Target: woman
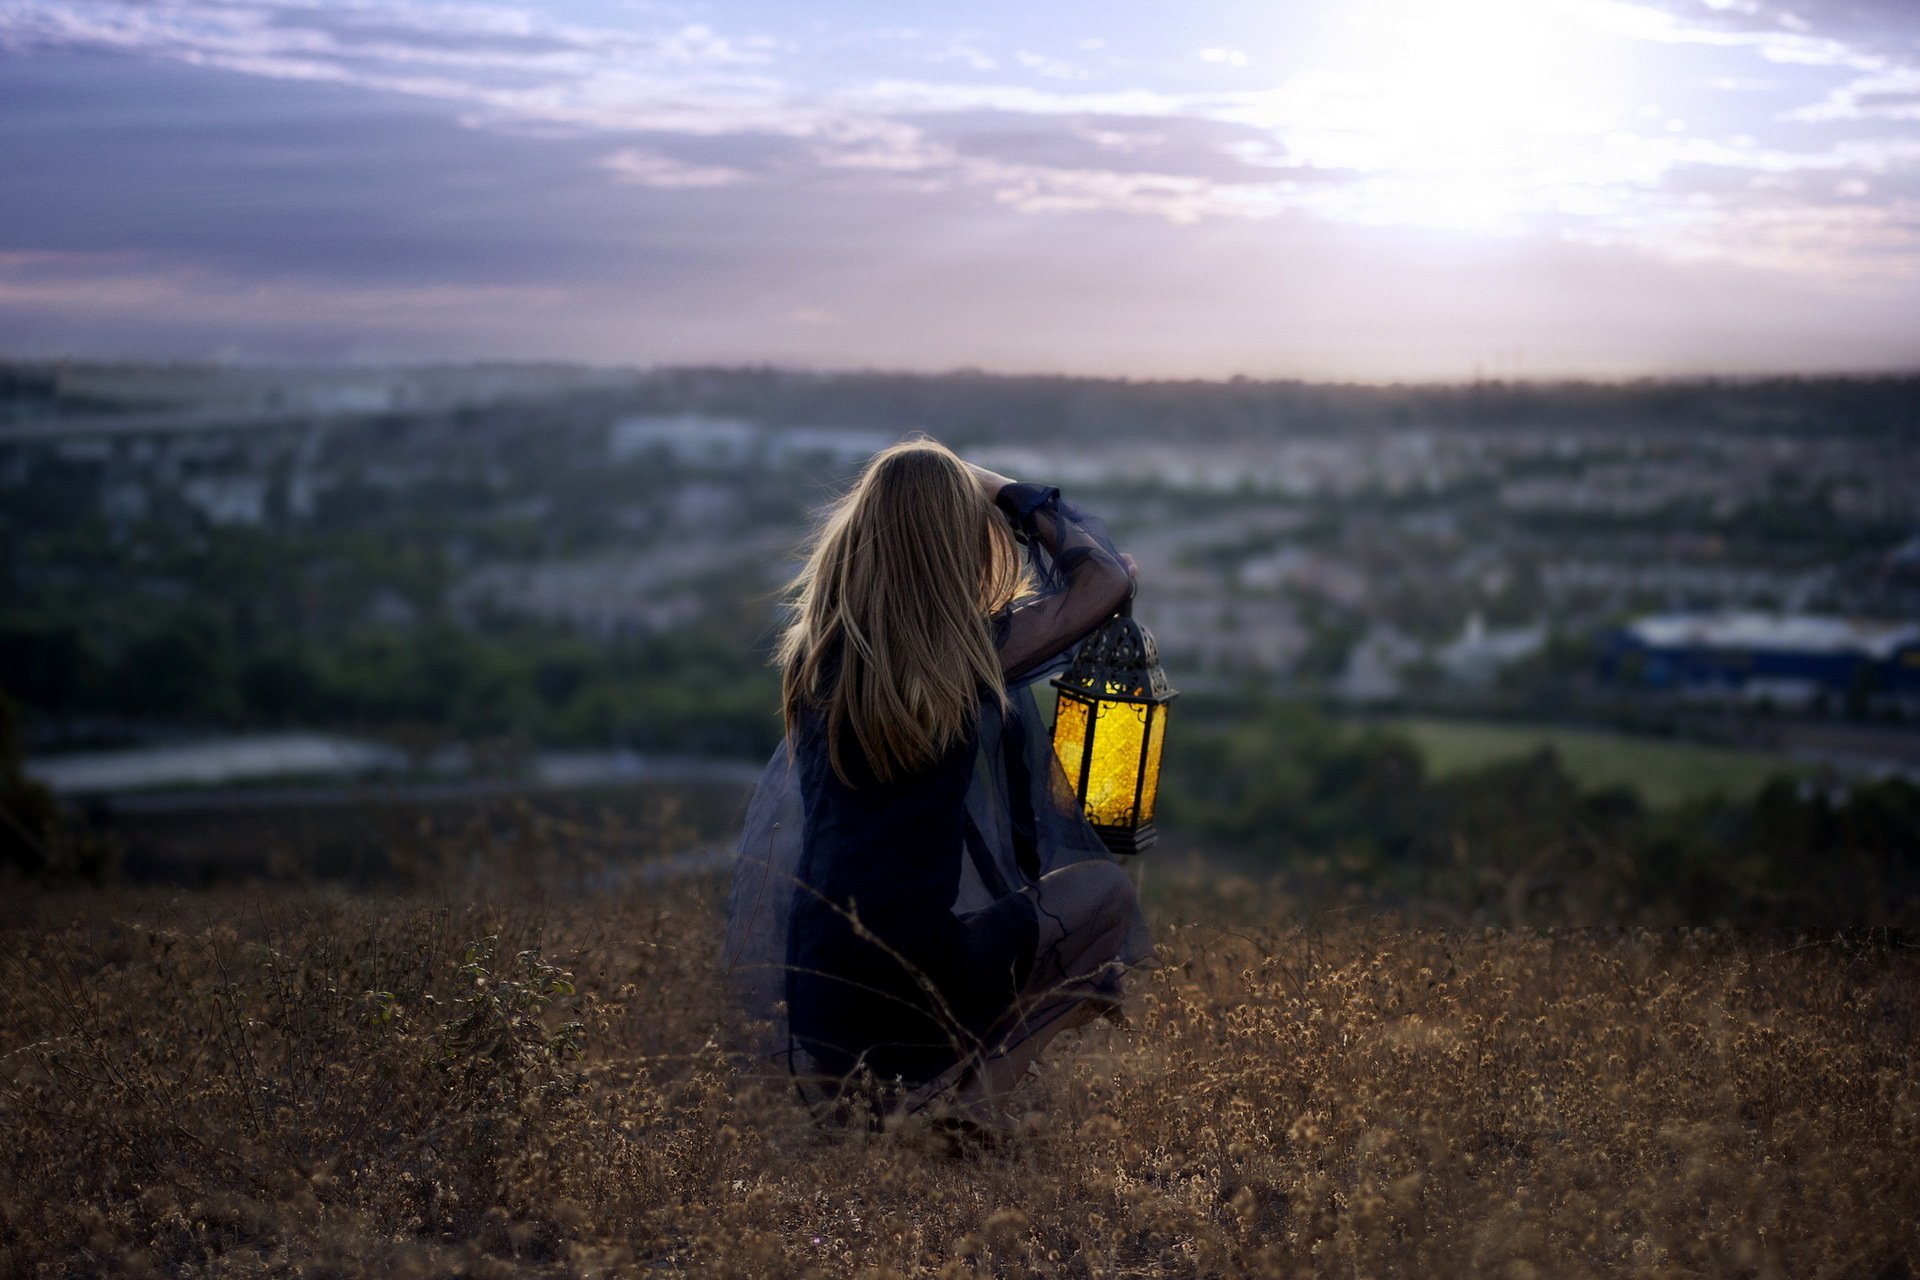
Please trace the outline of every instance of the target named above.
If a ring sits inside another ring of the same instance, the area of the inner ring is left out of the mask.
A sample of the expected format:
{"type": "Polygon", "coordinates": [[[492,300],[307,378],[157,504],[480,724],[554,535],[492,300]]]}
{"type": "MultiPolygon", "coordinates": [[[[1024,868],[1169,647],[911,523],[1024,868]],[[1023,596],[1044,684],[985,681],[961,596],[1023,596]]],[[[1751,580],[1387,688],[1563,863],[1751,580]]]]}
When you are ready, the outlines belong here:
{"type": "Polygon", "coordinates": [[[1055,760],[1031,690],[1132,592],[1133,563],[1114,549],[1103,525],[1046,485],[1022,484],[965,462],[934,440],[914,439],[879,452],[827,515],[791,588],[792,621],[779,642],[786,733],[749,806],[730,904],[727,964],[742,997],[770,1026],[767,1050],[789,1070],[842,1102],[857,1081],[881,1110],[948,1099],[967,1125],[1004,1129],[1000,1105],[1052,1034],[1118,1005],[1120,970],[1147,959],[1152,946],[1129,881],[1097,839],[1055,760]]]}

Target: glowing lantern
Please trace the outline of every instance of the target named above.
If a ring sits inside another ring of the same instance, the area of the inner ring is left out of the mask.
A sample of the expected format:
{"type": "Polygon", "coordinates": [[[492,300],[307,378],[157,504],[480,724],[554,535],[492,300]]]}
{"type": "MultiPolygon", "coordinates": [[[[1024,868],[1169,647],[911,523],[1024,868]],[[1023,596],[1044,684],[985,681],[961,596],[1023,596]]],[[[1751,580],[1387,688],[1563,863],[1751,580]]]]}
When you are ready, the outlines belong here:
{"type": "Polygon", "coordinates": [[[1169,701],[1175,696],[1160,665],[1155,640],[1132,618],[1132,590],[1116,614],[1084,641],[1069,669],[1050,681],[1058,691],[1052,743],[1068,780],[1074,784],[1087,818],[1111,851],[1120,854],[1138,854],[1152,845],[1157,837],[1153,822],[1169,701]]]}

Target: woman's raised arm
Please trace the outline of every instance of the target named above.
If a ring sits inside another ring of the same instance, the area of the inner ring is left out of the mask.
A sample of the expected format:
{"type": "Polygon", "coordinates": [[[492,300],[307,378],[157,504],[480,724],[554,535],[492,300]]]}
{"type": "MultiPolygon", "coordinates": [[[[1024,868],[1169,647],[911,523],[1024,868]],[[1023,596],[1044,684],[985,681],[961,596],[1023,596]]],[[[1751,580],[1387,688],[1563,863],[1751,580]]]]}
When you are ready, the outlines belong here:
{"type": "Polygon", "coordinates": [[[1132,565],[1118,556],[1077,517],[1083,513],[1062,499],[1058,487],[1009,481],[999,487],[993,499],[1017,529],[1043,546],[1063,579],[1061,588],[1021,601],[995,618],[995,641],[1005,676],[1015,678],[1076,644],[1119,608],[1132,589],[1132,565]]]}

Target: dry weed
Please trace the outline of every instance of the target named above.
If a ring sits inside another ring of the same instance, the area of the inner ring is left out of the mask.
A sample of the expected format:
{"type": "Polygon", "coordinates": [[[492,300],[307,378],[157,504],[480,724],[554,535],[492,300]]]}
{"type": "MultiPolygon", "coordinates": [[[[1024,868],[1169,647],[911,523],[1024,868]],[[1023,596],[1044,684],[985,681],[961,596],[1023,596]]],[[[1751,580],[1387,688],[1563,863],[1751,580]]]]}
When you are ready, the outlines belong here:
{"type": "Polygon", "coordinates": [[[1920,1065],[1914,1054],[1920,959],[1910,947],[1715,933],[1534,933],[1400,928],[1383,919],[1306,927],[1242,880],[1230,924],[1192,898],[1163,902],[1156,925],[1167,963],[1141,980],[1128,1032],[1101,1024],[1063,1039],[1035,1099],[1033,1130],[1011,1153],[958,1161],[908,1126],[877,1133],[816,1130],[779,1084],[738,1074],[722,1047],[734,1031],[712,953],[720,899],[713,882],[585,898],[438,901],[234,891],[178,896],[132,890],[23,897],[9,908],[0,983],[0,1273],[12,1275],[745,1276],[1911,1276],[1920,1273],[1920,1065]]]}

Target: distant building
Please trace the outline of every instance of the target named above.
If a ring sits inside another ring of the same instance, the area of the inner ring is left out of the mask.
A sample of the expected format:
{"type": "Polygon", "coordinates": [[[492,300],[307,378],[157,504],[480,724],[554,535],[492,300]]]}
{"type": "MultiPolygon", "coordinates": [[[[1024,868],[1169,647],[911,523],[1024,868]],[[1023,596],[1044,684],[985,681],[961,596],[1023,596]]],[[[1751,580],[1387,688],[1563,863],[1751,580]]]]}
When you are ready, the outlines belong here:
{"type": "Polygon", "coordinates": [[[386,412],[400,407],[407,398],[399,387],[384,385],[347,385],[315,385],[280,391],[276,397],[285,407],[325,414],[345,414],[386,412]]]}
{"type": "Polygon", "coordinates": [[[786,463],[811,461],[850,466],[860,464],[896,440],[898,436],[871,430],[817,427],[767,428],[743,419],[688,413],[673,415],[644,415],[625,417],[613,423],[608,436],[608,457],[617,463],[662,452],[678,462],[689,465],[731,467],[754,462],[786,463]]]}
{"type": "Polygon", "coordinates": [[[269,484],[266,478],[247,474],[197,476],[188,480],[181,486],[181,496],[204,515],[212,524],[257,526],[265,522],[269,484]]]}
{"type": "Polygon", "coordinates": [[[1794,704],[1812,702],[1825,695],[1902,701],[1920,700],[1920,622],[1889,622],[1816,615],[1725,612],[1647,616],[1600,636],[1597,674],[1606,681],[1628,687],[1794,704]]]}
{"type": "Polygon", "coordinates": [[[1392,701],[1406,693],[1406,669],[1427,656],[1424,647],[1417,641],[1390,625],[1380,624],[1358,642],[1349,653],[1345,667],[1331,686],[1335,695],[1345,701],[1359,703],[1392,701]]]}
{"type": "Polygon", "coordinates": [[[1185,668],[1212,673],[1275,673],[1292,668],[1310,640],[1290,603],[1282,600],[1243,599],[1229,600],[1208,594],[1171,591],[1157,574],[1155,593],[1141,601],[1136,615],[1158,639],[1163,659],[1185,668]]]}
{"type": "Polygon", "coordinates": [[[1920,534],[1916,534],[1889,552],[1885,556],[1883,564],[1891,573],[1909,576],[1920,576],[1920,534]]]}
{"type": "Polygon", "coordinates": [[[896,436],[870,430],[829,428],[789,428],[769,433],[768,446],[771,457],[777,461],[816,459],[839,465],[860,465],[880,450],[895,442],[896,436]]]}
{"type": "Polygon", "coordinates": [[[747,462],[761,450],[764,432],[755,424],[735,418],[719,418],[690,413],[675,415],[649,415],[626,417],[611,425],[608,440],[608,455],[611,462],[620,463],[662,451],[678,462],[694,465],[731,466],[747,462]]]}
{"type": "Polygon", "coordinates": [[[1451,679],[1461,685],[1484,688],[1491,685],[1504,669],[1540,651],[1547,642],[1547,627],[1538,623],[1524,627],[1489,630],[1480,612],[1474,611],[1459,637],[1438,650],[1434,658],[1451,679]]]}

